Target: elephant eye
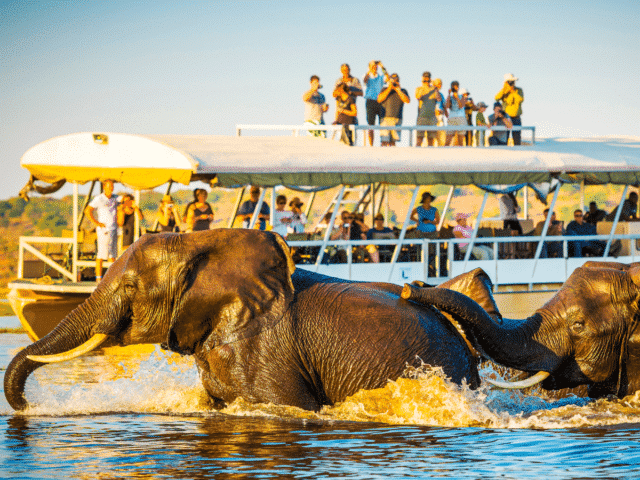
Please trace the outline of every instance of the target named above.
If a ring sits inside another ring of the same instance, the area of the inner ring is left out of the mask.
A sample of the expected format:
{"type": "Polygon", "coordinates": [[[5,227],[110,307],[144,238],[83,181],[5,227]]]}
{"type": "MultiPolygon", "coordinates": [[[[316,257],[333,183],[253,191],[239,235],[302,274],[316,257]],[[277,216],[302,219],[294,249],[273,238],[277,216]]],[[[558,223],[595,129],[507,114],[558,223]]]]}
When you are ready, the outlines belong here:
{"type": "Polygon", "coordinates": [[[575,334],[579,334],[583,332],[584,328],[585,327],[583,322],[576,322],[571,325],[571,331],[575,334]]]}

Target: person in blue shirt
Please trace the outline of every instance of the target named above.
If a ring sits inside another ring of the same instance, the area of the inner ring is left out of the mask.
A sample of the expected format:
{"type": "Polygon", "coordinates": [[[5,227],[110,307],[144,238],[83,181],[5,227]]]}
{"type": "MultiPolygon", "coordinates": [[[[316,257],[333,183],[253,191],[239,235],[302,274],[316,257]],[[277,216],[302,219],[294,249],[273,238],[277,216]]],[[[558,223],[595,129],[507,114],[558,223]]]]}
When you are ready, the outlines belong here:
{"type": "MultiPolygon", "coordinates": [[[[366,114],[368,125],[375,125],[377,116],[379,124],[385,115],[384,109],[377,99],[382,90],[385,88],[384,84],[388,79],[388,75],[386,70],[381,61],[370,61],[369,68],[363,79],[366,89],[364,95],[366,102],[366,114]],[[382,75],[378,71],[379,66],[382,70],[382,75]]],[[[364,140],[368,139],[369,145],[373,146],[374,133],[373,130],[369,130],[364,140]]]]}
{"type": "MultiPolygon", "coordinates": [[[[586,253],[595,256],[601,256],[605,249],[606,243],[599,240],[578,240],[569,242],[569,252],[572,257],[583,257],[586,253]]],[[[573,236],[597,235],[597,230],[596,225],[586,222],[581,209],[574,210],[574,219],[566,226],[566,234],[573,236]]],[[[613,251],[620,248],[618,247],[612,248],[612,254],[617,253],[613,251]]]]}
{"type": "Polygon", "coordinates": [[[437,209],[430,204],[436,198],[429,192],[423,192],[421,199],[421,205],[413,209],[410,219],[417,223],[417,230],[421,232],[435,232],[440,221],[440,215],[437,209]]]}
{"type": "MultiPolygon", "coordinates": [[[[250,222],[260,197],[260,187],[255,185],[250,188],[250,199],[243,203],[238,211],[238,216],[242,218],[243,222],[243,228],[249,228],[250,222]]],[[[269,218],[270,214],[269,206],[263,201],[258,217],[259,221],[259,230],[266,230],[266,222],[269,218]]]]}

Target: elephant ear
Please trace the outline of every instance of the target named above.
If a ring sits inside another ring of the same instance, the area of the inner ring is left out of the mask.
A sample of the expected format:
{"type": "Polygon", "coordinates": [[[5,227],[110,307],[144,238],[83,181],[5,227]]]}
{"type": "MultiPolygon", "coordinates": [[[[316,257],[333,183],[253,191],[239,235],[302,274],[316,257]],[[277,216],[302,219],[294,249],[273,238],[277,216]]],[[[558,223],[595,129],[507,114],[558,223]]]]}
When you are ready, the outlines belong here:
{"type": "Polygon", "coordinates": [[[185,261],[185,273],[179,287],[183,289],[178,295],[180,299],[177,303],[167,336],[167,348],[185,354],[191,354],[206,340],[209,347],[233,342],[256,335],[272,327],[282,319],[294,295],[292,277],[295,267],[288,244],[276,233],[243,229],[216,229],[198,237],[196,246],[185,261]]]}
{"type": "MultiPolygon", "coordinates": [[[[617,393],[621,396],[632,394],[640,389],[640,305],[638,310],[632,319],[630,319],[628,338],[626,349],[626,353],[624,361],[623,378],[621,384],[622,390],[617,393]]],[[[633,282],[638,289],[639,293],[638,297],[640,302],[640,263],[634,263],[629,266],[628,272],[633,282]]]]}
{"type": "Polygon", "coordinates": [[[473,299],[495,320],[501,324],[502,317],[492,294],[493,285],[488,275],[480,267],[468,272],[457,276],[441,284],[436,288],[444,288],[456,291],[465,295],[473,299]]]}

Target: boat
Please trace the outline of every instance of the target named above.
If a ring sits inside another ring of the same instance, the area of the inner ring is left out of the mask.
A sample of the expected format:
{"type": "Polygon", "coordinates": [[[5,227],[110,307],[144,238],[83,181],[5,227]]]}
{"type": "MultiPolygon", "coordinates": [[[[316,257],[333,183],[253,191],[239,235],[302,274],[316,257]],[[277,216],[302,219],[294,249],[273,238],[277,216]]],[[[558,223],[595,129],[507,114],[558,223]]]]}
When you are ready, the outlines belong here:
{"type": "MultiPolygon", "coordinates": [[[[96,286],[89,273],[95,262],[82,250],[89,240],[81,229],[82,211],[80,187],[90,186],[83,202],[86,206],[97,181],[109,178],[133,190],[137,202],[141,191],[158,187],[203,182],[214,187],[239,188],[236,212],[244,189],[253,183],[263,187],[259,202],[265,201],[265,191],[283,186],[309,193],[308,209],[317,190],[333,188],[338,192],[330,205],[332,226],[348,196],[352,209],[367,207],[372,215],[384,207],[385,189],[390,185],[411,185],[412,194],[398,238],[361,241],[330,241],[330,228],[322,235],[291,236],[286,241],[300,253],[297,267],[350,280],[380,280],[400,284],[416,280],[436,285],[454,276],[479,267],[484,269],[493,281],[498,304],[507,316],[523,317],[530,313],[530,305],[540,305],[586,260],[611,260],[610,249],[617,239],[625,246],[616,261],[633,262],[640,252],[640,228],[631,223],[621,230],[618,216],[596,237],[608,244],[603,258],[575,258],[567,256],[568,244],[582,237],[552,237],[563,244],[563,255],[558,258],[540,258],[550,221],[548,217],[540,235],[523,237],[500,236],[498,228],[482,226],[486,199],[501,188],[524,188],[550,199],[549,207],[552,212],[564,184],[587,186],[608,184],[623,185],[621,204],[630,186],[640,184],[640,137],[609,137],[540,139],[520,147],[389,148],[348,146],[328,138],[300,135],[246,136],[239,130],[236,136],[194,135],[145,135],[107,132],[80,132],[49,139],[30,148],[21,159],[21,165],[30,172],[32,180],[54,184],[69,182],[73,185],[73,227],[68,237],[20,237],[18,278],[9,283],[9,302],[33,342],[48,333],[62,318],[89,296],[96,286]],[[461,257],[455,247],[461,240],[439,234],[428,236],[415,235],[410,228],[409,213],[424,185],[447,185],[449,189],[443,219],[456,186],[475,185],[485,192],[471,239],[464,242],[488,244],[494,251],[494,260],[473,260],[470,247],[461,257]],[[378,263],[359,260],[353,252],[370,245],[386,249],[390,254],[378,263]],[[345,263],[326,262],[331,248],[343,248],[347,254],[345,263]],[[52,256],[41,246],[62,245],[65,255],[52,256]],[[508,257],[503,252],[521,247],[529,254],[508,257]],[[40,279],[44,267],[51,273],[40,279]]],[[[256,212],[249,228],[256,226],[256,212]]]]}

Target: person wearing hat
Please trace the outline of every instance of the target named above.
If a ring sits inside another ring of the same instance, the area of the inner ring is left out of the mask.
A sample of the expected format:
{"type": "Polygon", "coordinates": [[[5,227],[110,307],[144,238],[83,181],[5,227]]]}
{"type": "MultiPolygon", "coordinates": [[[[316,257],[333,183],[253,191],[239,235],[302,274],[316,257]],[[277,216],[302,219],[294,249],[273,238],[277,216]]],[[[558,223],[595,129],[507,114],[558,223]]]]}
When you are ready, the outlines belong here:
{"type": "MultiPolygon", "coordinates": [[[[467,219],[470,215],[466,213],[456,213],[455,218],[457,224],[453,229],[454,238],[464,238],[468,239],[472,237],[473,233],[473,228],[467,224],[467,219]]],[[[477,260],[493,260],[493,252],[490,247],[483,245],[474,245],[470,251],[477,260]]],[[[459,243],[458,246],[461,254],[466,255],[470,243],[459,243]]]]}
{"type": "Polygon", "coordinates": [[[191,232],[198,231],[209,230],[214,217],[213,211],[211,205],[207,202],[208,192],[204,189],[198,188],[193,191],[195,199],[187,208],[187,216],[186,221],[191,232]]]}
{"type": "MultiPolygon", "coordinates": [[[[418,101],[418,115],[416,125],[437,126],[436,109],[437,104],[442,100],[442,96],[437,88],[431,84],[431,72],[425,71],[422,76],[422,85],[416,88],[415,96],[418,101]]],[[[416,131],[416,146],[420,147],[426,132],[428,146],[435,146],[437,131],[416,131]]]]}
{"type": "MultiPolygon", "coordinates": [[[[467,100],[468,93],[465,89],[459,90],[459,82],[455,80],[451,82],[451,87],[449,91],[449,96],[447,97],[446,106],[449,112],[448,119],[448,126],[459,126],[466,125],[465,111],[465,107],[467,100]]],[[[462,146],[464,141],[464,131],[447,131],[446,145],[451,146],[455,145],[462,146]]]]}
{"type": "Polygon", "coordinates": [[[158,212],[157,217],[158,224],[161,232],[172,232],[179,231],[179,226],[182,222],[179,212],[175,207],[171,195],[168,194],[163,196],[158,212]]]}
{"type": "Polygon", "coordinates": [[[301,208],[303,205],[299,197],[293,197],[289,203],[290,211],[290,221],[288,227],[288,233],[304,233],[305,227],[307,220],[306,215],[302,212],[301,208]]]}
{"type": "MultiPolygon", "coordinates": [[[[481,127],[489,127],[487,120],[484,115],[487,108],[487,104],[483,102],[479,102],[476,106],[477,112],[476,114],[475,125],[481,127]]],[[[477,130],[476,133],[476,145],[482,148],[485,144],[485,130],[477,130]]]]}
{"type": "MultiPolygon", "coordinates": [[[[260,187],[254,184],[250,189],[250,199],[243,202],[243,203],[238,211],[238,216],[243,220],[243,228],[249,228],[250,222],[260,198],[260,187]]],[[[270,214],[270,209],[266,202],[263,202],[258,216],[259,222],[259,229],[264,231],[266,228],[266,222],[269,218],[270,214]]]]}
{"type": "MultiPolygon", "coordinates": [[[[504,83],[502,88],[495,97],[495,100],[501,102],[504,110],[509,117],[514,125],[518,126],[522,125],[521,120],[522,109],[521,105],[524,100],[523,90],[515,85],[515,83],[518,79],[513,74],[509,73],[504,75],[504,83]]],[[[512,131],[514,146],[517,146],[521,144],[521,134],[520,130],[512,131]]],[[[507,132],[507,137],[508,139],[509,132],[507,132]]]]}
{"type": "Polygon", "coordinates": [[[413,209],[410,217],[412,221],[417,222],[417,230],[424,233],[435,232],[440,221],[440,215],[438,210],[430,204],[436,198],[429,192],[423,192],[421,199],[421,205],[413,209]]]}

